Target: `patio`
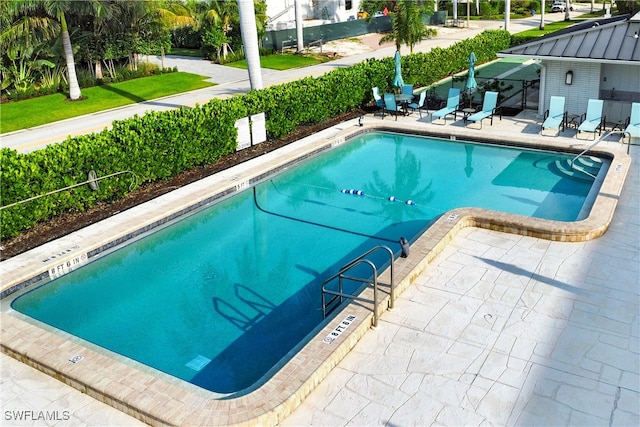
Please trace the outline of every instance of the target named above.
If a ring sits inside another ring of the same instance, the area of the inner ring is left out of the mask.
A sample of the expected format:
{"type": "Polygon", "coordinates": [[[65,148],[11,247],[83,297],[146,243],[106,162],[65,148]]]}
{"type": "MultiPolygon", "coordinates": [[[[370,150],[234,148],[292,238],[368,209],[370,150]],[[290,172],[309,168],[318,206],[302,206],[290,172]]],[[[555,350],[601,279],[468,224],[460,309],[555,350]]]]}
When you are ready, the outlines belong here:
{"type": "MultiPolygon", "coordinates": [[[[278,422],[283,425],[490,424],[533,425],[636,425],[640,424],[640,385],[638,312],[640,219],[638,210],[640,182],[637,157],[640,153],[639,146],[631,146],[632,161],[610,227],[602,237],[580,243],[558,242],[478,228],[462,228],[397,300],[395,309],[384,313],[377,328],[369,331],[290,416],[278,422]]],[[[5,411],[55,411],[70,424],[125,425],[141,424],[131,417],[2,354],[2,398],[5,411]]],[[[527,110],[519,116],[498,120],[480,130],[464,127],[461,119],[445,126],[432,125],[416,114],[395,121],[369,115],[364,118],[365,126],[375,123],[406,129],[426,129],[459,139],[485,137],[504,139],[516,137],[531,143],[579,148],[585,143],[572,137],[576,130],[567,130],[558,138],[539,136],[540,120],[527,110]]],[[[602,144],[609,149],[627,151],[614,138],[602,144]]],[[[14,425],[43,425],[42,421],[11,419],[14,425]]],[[[357,120],[340,125],[341,129],[357,126],[357,120]]]]}

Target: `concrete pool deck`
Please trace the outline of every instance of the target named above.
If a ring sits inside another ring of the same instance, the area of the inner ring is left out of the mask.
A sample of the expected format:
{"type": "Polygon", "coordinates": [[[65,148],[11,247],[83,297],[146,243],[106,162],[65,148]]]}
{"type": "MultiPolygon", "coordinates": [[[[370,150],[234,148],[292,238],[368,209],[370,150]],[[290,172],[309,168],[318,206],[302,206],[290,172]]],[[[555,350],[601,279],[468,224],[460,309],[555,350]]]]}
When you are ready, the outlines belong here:
{"type": "MultiPolygon", "coordinates": [[[[628,176],[600,189],[603,201],[618,199],[608,231],[597,239],[575,243],[559,242],[460,225],[453,233],[440,235],[441,251],[429,262],[421,263],[430,244],[412,246],[412,256],[397,268],[411,276],[393,310],[383,312],[377,329],[369,329],[365,320],[341,337],[348,345],[302,388],[278,412],[260,419],[261,424],[312,425],[447,424],[638,425],[640,383],[638,309],[640,232],[638,163],[625,155],[626,148],[614,140],[603,143],[603,149],[619,154],[609,172],[613,178],[618,163],[628,176]],[[407,273],[410,264],[422,263],[420,274],[407,273]]],[[[12,425],[53,425],[38,419],[17,420],[30,411],[59,416],[58,425],[132,425],[140,422],[89,397],[101,392],[111,392],[115,398],[103,399],[126,413],[132,413],[132,405],[140,403],[154,416],[142,420],[149,423],[206,424],[251,423],[238,405],[224,406],[196,391],[180,392],[194,413],[183,413],[159,387],[177,387],[170,381],[136,382],[142,374],[122,363],[114,364],[102,354],[2,312],[2,350],[30,363],[53,366],[48,371],[65,382],[75,384],[84,394],[3,354],[1,392],[4,421],[12,425]],[[79,353],[85,358],[73,365],[68,360],[79,353]],[[82,385],[87,376],[92,385],[82,385]]],[[[539,120],[526,114],[515,118],[505,118],[480,131],[463,127],[461,121],[441,127],[415,115],[398,119],[397,126],[463,137],[510,138],[536,144],[581,148],[585,141],[576,140],[571,129],[558,138],[538,136],[539,120]]],[[[301,385],[287,377],[277,378],[278,386],[270,385],[245,397],[254,407],[268,409],[274,394],[301,385]]],[[[13,262],[39,264],[53,249],[84,245],[89,237],[82,233],[61,245],[47,247],[13,262]]],[[[356,125],[351,121],[317,135],[325,144],[356,125]]],[[[366,116],[365,124],[396,126],[394,119],[366,116]]],[[[221,181],[243,180],[237,170],[214,178],[221,181]]],[[[152,217],[163,206],[156,204],[146,209],[152,217]]],[[[243,166],[243,173],[254,174],[251,164],[243,166]]],[[[639,155],[639,146],[631,146],[631,157],[639,155]]],[[[113,223],[106,224],[104,233],[113,234],[113,223]]],[[[360,306],[361,322],[370,311],[360,306]]],[[[3,278],[9,274],[1,264],[3,278]]],[[[297,148],[288,147],[287,157],[297,148]]],[[[168,199],[182,196],[177,192],[168,199]]]]}

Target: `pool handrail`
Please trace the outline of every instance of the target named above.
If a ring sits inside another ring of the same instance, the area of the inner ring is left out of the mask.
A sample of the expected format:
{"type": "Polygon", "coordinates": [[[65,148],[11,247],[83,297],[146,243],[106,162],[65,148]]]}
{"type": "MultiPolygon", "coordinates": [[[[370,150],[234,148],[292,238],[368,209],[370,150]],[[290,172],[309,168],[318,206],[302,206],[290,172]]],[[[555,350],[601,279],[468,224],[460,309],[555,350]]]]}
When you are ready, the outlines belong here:
{"type": "MultiPolygon", "coordinates": [[[[571,159],[569,163],[572,168],[581,172],[595,179],[596,177],[592,174],[582,169],[577,168],[573,165],[578,159],[584,155],[598,144],[605,139],[610,135],[617,133],[622,134],[621,143],[623,143],[625,132],[624,130],[611,130],[603,135],[589,146],[583,150],[572,159],[571,159]]],[[[627,148],[627,154],[629,154],[630,141],[627,148]]]]}
{"type": "Polygon", "coordinates": [[[378,288],[378,270],[374,263],[364,258],[372,253],[382,249],[388,252],[390,260],[390,296],[388,309],[393,309],[395,297],[393,265],[394,263],[394,253],[390,248],[384,245],[380,245],[373,248],[341,267],[339,271],[324,281],[321,288],[323,317],[325,318],[334,309],[328,309],[338,298],[340,305],[345,298],[373,303],[373,327],[377,327],[378,311],[378,300],[377,296],[378,288]],[[343,293],[342,279],[347,279],[364,283],[373,284],[373,301],[351,294],[343,293]],[[373,279],[368,279],[345,275],[349,270],[362,263],[365,263],[371,267],[373,274],[373,279]],[[339,291],[326,290],[326,285],[336,279],[337,277],[339,281],[339,291]],[[326,299],[326,294],[334,296],[327,302],[326,299]]]}

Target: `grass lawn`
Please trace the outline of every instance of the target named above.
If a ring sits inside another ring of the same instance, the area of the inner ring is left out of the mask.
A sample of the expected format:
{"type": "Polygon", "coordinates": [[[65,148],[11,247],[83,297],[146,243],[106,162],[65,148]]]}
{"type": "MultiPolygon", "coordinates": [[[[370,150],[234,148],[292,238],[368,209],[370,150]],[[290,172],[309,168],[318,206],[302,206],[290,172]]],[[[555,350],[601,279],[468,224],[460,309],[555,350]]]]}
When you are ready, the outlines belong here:
{"type": "MultiPolygon", "coordinates": [[[[262,56],[260,58],[261,67],[264,68],[278,70],[285,70],[295,68],[299,68],[318,64],[329,60],[328,58],[312,56],[307,56],[291,54],[272,54],[274,55],[262,56]]],[[[226,64],[225,65],[238,68],[247,69],[246,59],[226,64]]]]}
{"type": "Polygon", "coordinates": [[[106,85],[82,89],[82,95],[85,99],[73,102],[67,101],[65,94],[54,94],[21,101],[5,103],[1,107],[0,134],[32,127],[56,121],[149,100],[211,86],[212,84],[204,81],[207,77],[181,72],[176,72],[137,79],[106,85]]]}
{"type": "Polygon", "coordinates": [[[578,21],[572,20],[570,21],[558,21],[547,23],[546,22],[543,30],[541,30],[537,27],[529,30],[518,33],[518,35],[533,37],[539,37],[565,28],[576,23],[578,21]]]}
{"type": "Polygon", "coordinates": [[[179,48],[172,47],[171,52],[166,55],[186,56],[193,57],[202,58],[202,54],[200,49],[195,49],[179,48]]]}

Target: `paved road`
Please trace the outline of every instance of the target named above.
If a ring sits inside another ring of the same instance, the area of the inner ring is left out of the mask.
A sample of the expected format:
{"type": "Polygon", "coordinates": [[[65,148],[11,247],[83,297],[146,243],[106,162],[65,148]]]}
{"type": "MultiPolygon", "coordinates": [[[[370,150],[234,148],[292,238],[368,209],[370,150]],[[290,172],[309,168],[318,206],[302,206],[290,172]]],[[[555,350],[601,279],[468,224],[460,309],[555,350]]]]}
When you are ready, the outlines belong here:
{"type": "MultiPolygon", "coordinates": [[[[49,144],[62,141],[71,136],[100,131],[111,126],[111,122],[142,114],[150,110],[159,111],[205,103],[213,98],[223,98],[246,92],[250,89],[247,71],[215,64],[197,58],[183,57],[167,57],[164,61],[165,66],[176,67],[180,70],[210,77],[211,81],[218,83],[216,86],[104,111],[1,135],[0,146],[15,149],[20,152],[29,152],[43,147],[49,144]]],[[[374,51],[355,55],[313,66],[303,68],[281,71],[262,69],[263,83],[265,87],[310,76],[318,76],[335,69],[354,65],[368,58],[381,58],[394,56],[395,46],[383,45],[374,51]]],[[[447,47],[461,40],[473,37],[487,29],[503,28],[504,21],[472,21],[470,28],[460,28],[443,30],[436,38],[424,41],[414,47],[414,52],[426,52],[436,46],[447,47]]],[[[539,26],[540,20],[539,15],[532,18],[510,21],[509,30],[514,33],[539,26]]],[[[545,23],[563,19],[564,15],[560,13],[545,14],[545,23]]],[[[583,12],[584,8],[576,8],[582,11],[571,12],[574,16],[583,12]]]]}

